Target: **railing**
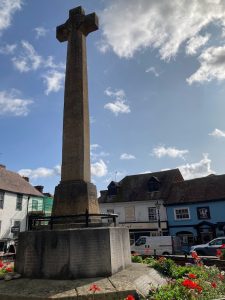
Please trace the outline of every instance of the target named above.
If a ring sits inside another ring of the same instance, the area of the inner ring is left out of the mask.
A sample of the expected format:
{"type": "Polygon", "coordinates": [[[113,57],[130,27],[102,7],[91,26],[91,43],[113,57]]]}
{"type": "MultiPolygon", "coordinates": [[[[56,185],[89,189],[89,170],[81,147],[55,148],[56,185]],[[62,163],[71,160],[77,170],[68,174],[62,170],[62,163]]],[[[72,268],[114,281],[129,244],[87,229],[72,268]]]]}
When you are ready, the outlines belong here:
{"type": "Polygon", "coordinates": [[[111,219],[114,224],[115,227],[116,225],[116,218],[119,216],[116,214],[89,214],[88,210],[86,210],[85,214],[68,215],[58,216],[49,216],[45,217],[39,216],[29,216],[28,225],[28,230],[42,229],[41,228],[42,225],[44,227],[49,226],[52,231],[54,223],[55,224],[82,224],[86,227],[90,227],[90,224],[96,224],[92,222],[90,222],[94,220],[94,218],[98,220],[101,219],[111,219]]]}

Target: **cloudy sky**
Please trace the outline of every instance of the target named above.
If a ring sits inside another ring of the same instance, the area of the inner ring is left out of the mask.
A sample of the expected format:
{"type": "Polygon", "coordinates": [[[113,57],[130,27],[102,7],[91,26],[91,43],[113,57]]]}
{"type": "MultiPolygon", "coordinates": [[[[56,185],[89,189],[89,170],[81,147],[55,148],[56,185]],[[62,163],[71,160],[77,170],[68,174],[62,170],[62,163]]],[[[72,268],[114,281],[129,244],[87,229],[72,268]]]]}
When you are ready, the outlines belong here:
{"type": "Polygon", "coordinates": [[[179,167],[185,179],[206,176],[212,173],[221,174],[225,172],[225,1],[221,0],[95,0],[88,1],[64,0],[0,0],[0,163],[5,164],[8,169],[30,177],[31,182],[35,185],[45,185],[45,191],[53,192],[60,179],[63,100],[63,94],[66,51],[66,43],[59,43],[55,37],[55,27],[66,21],[69,9],[82,5],[87,13],[96,12],[100,19],[100,29],[87,37],[91,135],[91,169],[93,182],[97,185],[98,190],[105,189],[111,180],[120,180],[126,175],[163,170],[179,167]]]}

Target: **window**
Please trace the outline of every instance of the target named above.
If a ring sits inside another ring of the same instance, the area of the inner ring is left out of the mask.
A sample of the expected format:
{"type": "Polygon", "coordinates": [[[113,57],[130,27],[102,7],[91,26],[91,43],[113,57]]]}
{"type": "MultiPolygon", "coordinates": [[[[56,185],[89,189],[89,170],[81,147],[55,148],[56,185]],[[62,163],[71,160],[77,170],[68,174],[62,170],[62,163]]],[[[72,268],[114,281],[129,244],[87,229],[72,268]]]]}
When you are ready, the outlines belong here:
{"type": "Polygon", "coordinates": [[[4,192],[0,191],[0,209],[3,209],[4,205],[4,192]]]}
{"type": "Polygon", "coordinates": [[[159,191],[160,187],[160,183],[157,177],[151,177],[148,182],[148,188],[149,192],[152,192],[159,191]]]}
{"type": "Polygon", "coordinates": [[[225,239],[218,239],[214,240],[208,244],[211,246],[215,246],[213,245],[217,246],[215,245],[221,245],[225,244],[225,239]]]}
{"type": "Polygon", "coordinates": [[[147,244],[146,243],[146,238],[144,237],[139,238],[136,242],[135,245],[135,246],[139,246],[147,244]]]}
{"type": "Polygon", "coordinates": [[[32,211],[37,211],[38,209],[38,200],[33,199],[32,202],[32,211]]]}
{"type": "Polygon", "coordinates": [[[20,226],[21,222],[19,221],[14,221],[14,226],[12,227],[16,228],[14,227],[18,228],[18,230],[13,232],[13,238],[14,238],[18,237],[20,230],[20,226]]]}
{"type": "Polygon", "coordinates": [[[185,220],[190,219],[190,215],[189,208],[175,208],[174,211],[175,216],[175,220],[185,220]]]}
{"type": "Polygon", "coordinates": [[[19,194],[17,194],[16,209],[16,210],[20,210],[21,212],[22,208],[22,203],[23,195],[19,194]]]}
{"type": "Polygon", "coordinates": [[[210,219],[210,212],[209,207],[198,207],[197,210],[198,219],[210,219]]]}
{"type": "Polygon", "coordinates": [[[156,221],[157,220],[156,209],[155,207],[149,207],[148,209],[148,213],[149,221],[156,221]]]}
{"type": "Polygon", "coordinates": [[[125,207],[125,222],[130,222],[135,221],[135,207],[133,206],[128,206],[130,207],[125,207]]]}

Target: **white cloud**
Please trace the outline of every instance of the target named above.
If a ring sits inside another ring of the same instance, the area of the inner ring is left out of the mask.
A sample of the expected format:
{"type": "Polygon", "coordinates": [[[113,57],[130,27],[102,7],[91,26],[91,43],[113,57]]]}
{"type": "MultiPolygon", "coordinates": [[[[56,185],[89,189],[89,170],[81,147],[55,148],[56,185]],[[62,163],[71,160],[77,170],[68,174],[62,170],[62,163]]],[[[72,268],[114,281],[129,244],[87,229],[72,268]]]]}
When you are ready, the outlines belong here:
{"type": "Polygon", "coordinates": [[[12,58],[12,61],[15,67],[21,72],[35,71],[40,68],[47,69],[42,75],[43,81],[46,86],[45,93],[47,95],[52,92],[57,92],[63,88],[63,83],[65,74],[64,73],[65,65],[62,63],[58,63],[58,64],[54,62],[54,58],[52,56],[48,56],[46,59],[39,55],[32,45],[27,41],[21,41],[22,48],[19,55],[12,58]]]}
{"type": "Polygon", "coordinates": [[[103,157],[109,156],[109,153],[108,153],[104,151],[96,152],[96,149],[97,151],[100,147],[101,149],[101,146],[97,144],[91,144],[90,147],[90,155],[92,160],[96,160],[103,157]]]}
{"type": "Polygon", "coordinates": [[[135,156],[131,154],[124,153],[120,155],[120,159],[123,160],[129,160],[136,159],[136,157],[135,156]]]}
{"type": "Polygon", "coordinates": [[[197,35],[189,39],[187,43],[186,49],[186,53],[189,55],[195,55],[199,49],[200,48],[205,45],[208,41],[210,37],[210,34],[206,34],[205,36],[197,35]]]}
{"type": "Polygon", "coordinates": [[[65,75],[63,72],[60,72],[56,70],[51,70],[42,76],[44,78],[44,82],[46,86],[45,94],[48,95],[52,92],[57,92],[61,89],[63,88],[63,84],[65,75]]]}
{"type": "Polygon", "coordinates": [[[170,147],[166,148],[163,146],[158,146],[153,149],[153,155],[157,156],[159,158],[166,156],[168,156],[174,158],[183,158],[184,160],[184,155],[189,153],[189,151],[187,150],[181,150],[177,149],[174,147],[170,147]]]}
{"type": "Polygon", "coordinates": [[[22,5],[22,0],[1,0],[0,3],[0,34],[1,36],[2,31],[8,28],[11,24],[13,14],[17,11],[21,9],[22,5]]]}
{"type": "Polygon", "coordinates": [[[223,137],[224,139],[225,135],[225,131],[220,130],[216,128],[217,129],[213,129],[215,130],[211,133],[209,133],[210,136],[219,137],[217,138],[223,137]]]}
{"type": "Polygon", "coordinates": [[[101,177],[106,176],[108,172],[107,166],[103,160],[101,158],[99,161],[91,164],[91,172],[92,176],[101,177]]]}
{"type": "Polygon", "coordinates": [[[214,79],[220,81],[225,79],[225,46],[220,46],[218,47],[210,47],[203,51],[202,53],[199,57],[200,66],[198,70],[187,79],[187,81],[190,85],[194,82],[199,82],[201,83],[206,81],[210,82],[214,79]]]}
{"type": "MultiPolygon", "coordinates": [[[[162,59],[168,60],[177,54],[182,44],[197,36],[210,24],[216,23],[217,26],[224,26],[225,12],[225,0],[203,0],[205,1],[185,0],[162,1],[154,0],[131,0],[127,1],[121,0],[113,0],[110,4],[101,14],[101,18],[103,34],[103,39],[99,46],[100,50],[104,52],[111,48],[119,57],[131,58],[137,51],[143,50],[148,47],[158,49],[162,59]]],[[[193,40],[189,42],[193,46],[193,40]]]]}
{"type": "Polygon", "coordinates": [[[100,145],[96,144],[91,144],[90,147],[91,152],[92,151],[100,147],[100,145]]]}
{"type": "Polygon", "coordinates": [[[149,72],[154,74],[156,76],[154,77],[159,77],[159,73],[156,71],[155,67],[149,67],[148,70],[147,68],[145,72],[148,73],[149,73],[149,72]]]}
{"type": "Polygon", "coordinates": [[[32,45],[27,41],[21,41],[22,49],[23,49],[20,55],[12,58],[12,61],[15,67],[21,72],[27,72],[32,70],[36,70],[40,67],[43,62],[43,58],[39,55],[37,53],[32,45]]]}
{"type": "MultiPolygon", "coordinates": [[[[44,178],[56,176],[60,176],[61,172],[61,167],[60,165],[56,165],[54,168],[38,167],[40,168],[32,169],[22,169],[17,172],[22,176],[25,176],[30,178],[33,179],[44,178]]],[[[98,177],[102,177],[108,174],[107,166],[104,161],[100,159],[99,161],[92,164],[91,165],[91,174],[94,176],[98,177]]]]}
{"type": "Polygon", "coordinates": [[[109,110],[115,114],[117,116],[121,113],[130,113],[131,111],[126,99],[125,98],[125,92],[122,90],[117,90],[113,91],[109,88],[108,87],[105,91],[105,93],[107,96],[112,97],[115,99],[114,102],[110,102],[104,105],[104,108],[109,110]]]}
{"type": "Polygon", "coordinates": [[[211,161],[208,157],[208,154],[203,154],[203,159],[196,163],[188,164],[178,167],[180,170],[183,176],[186,180],[189,179],[195,178],[202,177],[215,173],[211,168],[211,161]]]}
{"type": "Polygon", "coordinates": [[[3,54],[7,54],[5,55],[12,54],[14,53],[16,48],[17,48],[17,45],[15,44],[7,44],[5,45],[0,47],[0,53],[3,54]]]}
{"type": "Polygon", "coordinates": [[[10,91],[9,93],[5,91],[0,91],[0,115],[20,116],[24,116],[28,115],[29,111],[29,105],[33,103],[33,101],[29,99],[23,99],[19,97],[19,92],[15,90],[10,91]]]}
{"type": "Polygon", "coordinates": [[[37,27],[33,29],[36,31],[36,38],[39,39],[41,37],[47,36],[46,35],[48,31],[48,29],[43,28],[45,27],[39,26],[41,27],[37,27]]]}
{"type": "Polygon", "coordinates": [[[42,167],[32,170],[33,169],[22,169],[17,172],[22,176],[25,176],[30,178],[33,179],[42,178],[51,177],[56,174],[54,169],[50,169],[42,167]]]}

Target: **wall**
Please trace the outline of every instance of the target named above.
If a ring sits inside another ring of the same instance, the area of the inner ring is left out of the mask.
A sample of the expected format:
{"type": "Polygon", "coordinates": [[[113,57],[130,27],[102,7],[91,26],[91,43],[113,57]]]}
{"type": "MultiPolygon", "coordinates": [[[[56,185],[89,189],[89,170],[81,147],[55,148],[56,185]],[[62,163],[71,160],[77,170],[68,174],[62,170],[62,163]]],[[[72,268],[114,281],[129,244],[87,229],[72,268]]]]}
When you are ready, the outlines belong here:
{"type": "Polygon", "coordinates": [[[5,238],[13,238],[13,234],[11,232],[11,228],[14,224],[14,221],[21,221],[21,226],[19,230],[24,231],[26,227],[26,223],[27,207],[28,196],[24,195],[23,197],[22,204],[22,210],[20,211],[16,210],[16,203],[17,195],[18,194],[5,192],[4,199],[4,205],[3,209],[0,209],[0,216],[1,226],[0,239],[5,238]]]}

